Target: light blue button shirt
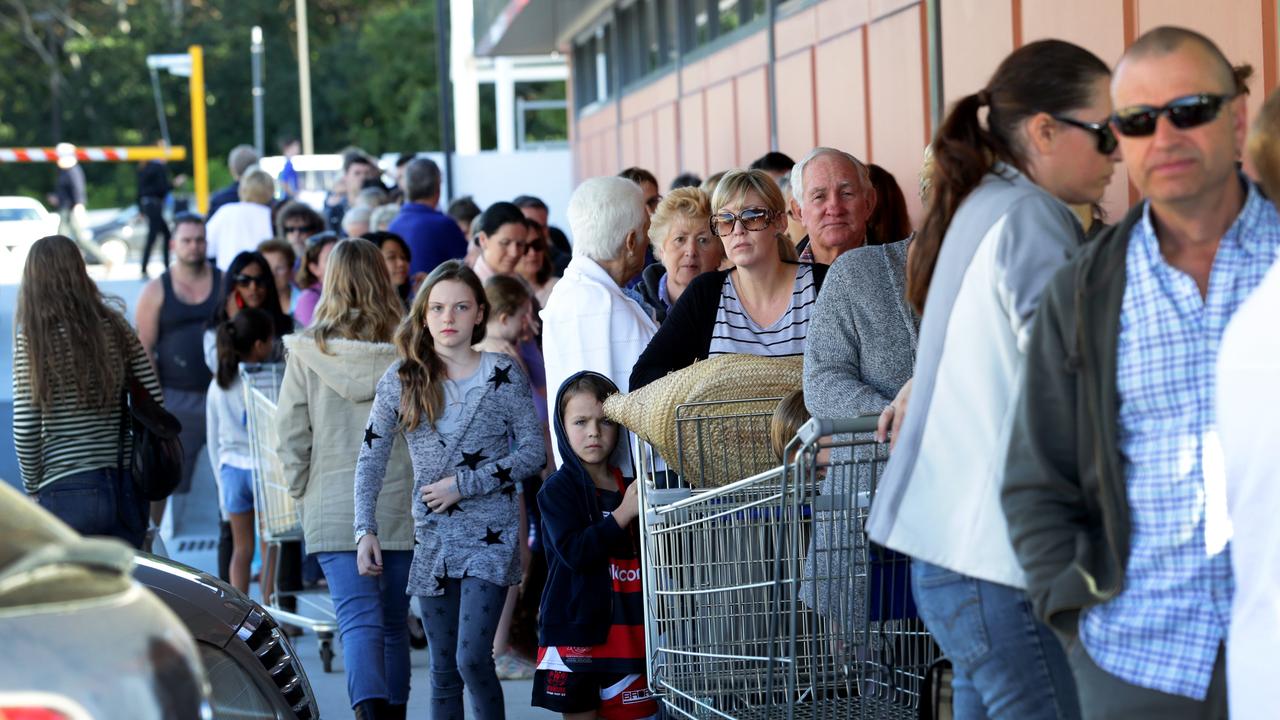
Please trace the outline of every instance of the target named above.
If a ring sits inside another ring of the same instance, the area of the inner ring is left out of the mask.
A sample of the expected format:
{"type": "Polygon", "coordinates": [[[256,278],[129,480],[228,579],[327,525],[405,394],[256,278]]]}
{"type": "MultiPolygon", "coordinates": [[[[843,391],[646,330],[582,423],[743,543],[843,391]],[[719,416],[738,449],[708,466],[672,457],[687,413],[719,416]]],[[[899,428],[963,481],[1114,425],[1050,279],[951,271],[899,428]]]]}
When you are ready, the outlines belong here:
{"type": "Polygon", "coordinates": [[[1202,298],[1194,278],[1168,264],[1160,251],[1148,205],[1141,222],[1133,228],[1126,257],[1126,286],[1121,311],[1117,355],[1119,444],[1131,517],[1130,553],[1123,592],[1111,601],[1088,610],[1081,621],[1081,641],[1097,666],[1130,684],[1196,699],[1205,698],[1219,649],[1226,636],[1233,590],[1229,550],[1215,520],[1223,511],[1223,489],[1206,485],[1202,460],[1206,436],[1215,431],[1214,404],[1215,365],[1221,338],[1230,318],[1268,271],[1280,242],[1280,214],[1250,183],[1243,209],[1221,240],[1211,270],[1207,294],[1202,298]]]}

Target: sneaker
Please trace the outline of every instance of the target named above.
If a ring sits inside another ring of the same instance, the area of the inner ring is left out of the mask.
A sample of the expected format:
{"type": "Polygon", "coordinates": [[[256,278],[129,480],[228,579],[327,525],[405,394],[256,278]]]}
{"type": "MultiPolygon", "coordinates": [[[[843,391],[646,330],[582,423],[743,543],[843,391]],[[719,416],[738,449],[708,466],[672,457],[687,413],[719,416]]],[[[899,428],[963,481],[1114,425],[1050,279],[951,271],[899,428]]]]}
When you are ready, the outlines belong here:
{"type": "Polygon", "coordinates": [[[527,680],[533,678],[536,667],[533,662],[513,652],[507,652],[495,658],[495,665],[497,676],[500,680],[527,680]]]}

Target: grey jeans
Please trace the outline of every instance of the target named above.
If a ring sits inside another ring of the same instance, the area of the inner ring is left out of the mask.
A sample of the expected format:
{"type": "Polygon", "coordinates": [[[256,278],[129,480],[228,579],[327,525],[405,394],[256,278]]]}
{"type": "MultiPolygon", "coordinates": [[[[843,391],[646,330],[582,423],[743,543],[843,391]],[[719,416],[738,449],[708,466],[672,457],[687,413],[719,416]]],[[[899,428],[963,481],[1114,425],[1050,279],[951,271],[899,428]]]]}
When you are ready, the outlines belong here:
{"type": "Polygon", "coordinates": [[[1164,720],[1168,718],[1183,720],[1226,720],[1228,716],[1225,671],[1225,648],[1220,646],[1206,698],[1202,701],[1133,685],[1110,674],[1096,665],[1077,637],[1069,643],[1068,660],[1076,680],[1083,718],[1089,720],[1164,720]]]}

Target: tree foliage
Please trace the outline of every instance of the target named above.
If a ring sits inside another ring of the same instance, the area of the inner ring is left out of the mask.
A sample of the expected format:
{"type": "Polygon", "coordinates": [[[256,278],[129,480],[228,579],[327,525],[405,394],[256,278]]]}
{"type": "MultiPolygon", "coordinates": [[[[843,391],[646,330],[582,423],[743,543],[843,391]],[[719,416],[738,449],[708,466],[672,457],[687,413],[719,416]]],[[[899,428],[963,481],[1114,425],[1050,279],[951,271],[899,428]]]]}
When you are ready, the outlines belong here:
{"type": "MultiPolygon", "coordinates": [[[[215,188],[229,180],[224,158],[234,145],[253,142],[250,33],[255,24],[263,29],[266,153],[275,155],[277,138],[300,134],[295,0],[0,0],[0,146],[51,146],[62,140],[84,146],[150,144],[161,136],[146,60],[148,54],[181,53],[196,43],[204,49],[211,184],[215,188]]],[[[315,151],[332,153],[354,143],[372,152],[433,149],[439,146],[435,0],[307,0],[315,151]]],[[[90,187],[90,207],[133,202],[136,165],[89,163],[85,167],[90,187]]],[[[187,79],[161,72],[159,80],[172,143],[190,148],[190,107],[187,79]]],[[[56,171],[49,163],[0,166],[0,194],[43,196],[52,186],[56,171]]],[[[173,165],[172,172],[190,173],[190,161],[173,165]]]]}

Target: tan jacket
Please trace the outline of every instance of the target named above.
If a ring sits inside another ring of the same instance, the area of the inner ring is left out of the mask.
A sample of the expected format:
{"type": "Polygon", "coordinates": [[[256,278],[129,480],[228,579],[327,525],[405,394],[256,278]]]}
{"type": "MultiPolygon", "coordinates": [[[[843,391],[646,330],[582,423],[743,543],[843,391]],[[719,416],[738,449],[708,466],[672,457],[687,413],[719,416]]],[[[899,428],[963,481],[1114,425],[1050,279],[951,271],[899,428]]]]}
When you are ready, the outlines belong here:
{"type": "MultiPolygon", "coordinates": [[[[398,356],[393,345],[335,339],[327,343],[329,354],[321,353],[309,333],[286,336],[287,365],[277,407],[278,453],[291,494],[301,499],[304,536],[308,552],[354,551],[354,473],[378,382],[398,356]]],[[[411,514],[412,467],[403,437],[397,435],[377,504],[380,546],[385,550],[413,550],[413,522],[411,514]]]]}

